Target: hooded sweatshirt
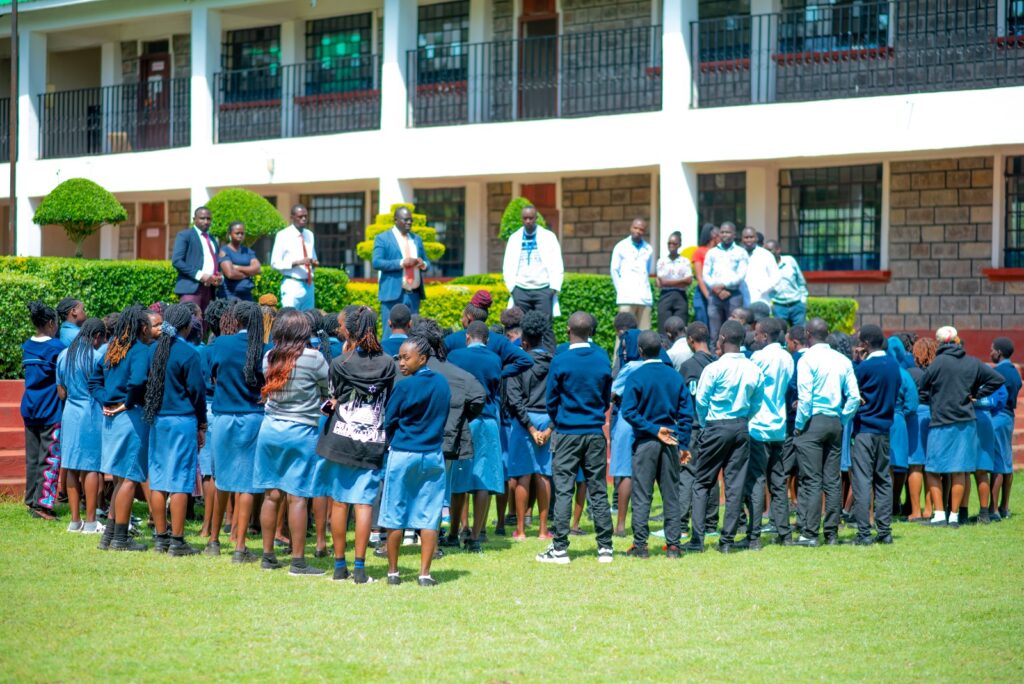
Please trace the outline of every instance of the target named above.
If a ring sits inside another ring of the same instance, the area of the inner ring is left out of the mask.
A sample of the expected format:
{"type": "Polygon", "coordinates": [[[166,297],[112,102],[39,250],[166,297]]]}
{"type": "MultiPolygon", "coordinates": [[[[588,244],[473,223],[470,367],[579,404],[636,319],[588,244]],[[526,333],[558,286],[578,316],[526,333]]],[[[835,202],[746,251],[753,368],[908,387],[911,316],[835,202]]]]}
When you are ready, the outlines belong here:
{"type": "Polygon", "coordinates": [[[552,355],[549,351],[542,349],[534,349],[529,352],[535,363],[526,372],[508,379],[506,389],[506,410],[510,416],[528,430],[531,425],[528,413],[546,413],[546,405],[545,398],[547,377],[551,366],[552,355]]]}
{"type": "Polygon", "coordinates": [[[975,420],[975,413],[972,401],[986,397],[996,391],[1004,382],[1001,375],[975,358],[967,356],[963,348],[957,344],[945,343],[938,347],[935,359],[925,371],[919,383],[922,400],[931,406],[930,425],[934,427],[975,420]]]}

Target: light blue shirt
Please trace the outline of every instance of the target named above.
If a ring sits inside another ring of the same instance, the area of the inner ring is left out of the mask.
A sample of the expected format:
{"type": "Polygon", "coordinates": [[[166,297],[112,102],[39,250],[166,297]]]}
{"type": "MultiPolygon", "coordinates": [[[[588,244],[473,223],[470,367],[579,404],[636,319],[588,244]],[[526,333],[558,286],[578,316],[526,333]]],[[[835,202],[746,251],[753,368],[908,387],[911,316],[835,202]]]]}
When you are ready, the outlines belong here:
{"type": "MultiPolygon", "coordinates": [[[[645,362],[641,360],[635,360],[626,363],[619,371],[612,384],[611,391],[612,393],[621,397],[625,389],[626,381],[632,373],[645,362]]],[[[660,359],[654,360],[660,363],[660,359]]]]}
{"type": "Polygon", "coordinates": [[[70,347],[71,344],[78,335],[81,327],[68,321],[64,321],[61,325],[59,331],[59,336],[60,340],[66,347],[70,347]]]}
{"type": "Polygon", "coordinates": [[[791,355],[777,343],[773,343],[753,353],[750,360],[760,369],[764,378],[764,401],[761,408],[749,424],[749,433],[752,438],[762,442],[780,442],[785,439],[786,423],[786,404],[785,399],[787,388],[794,371],[794,363],[791,355]]]}
{"type": "Polygon", "coordinates": [[[738,290],[746,275],[749,262],[749,256],[745,249],[734,241],[728,249],[720,244],[706,253],[703,269],[703,278],[706,286],[710,289],[714,286],[721,285],[730,290],[738,290]]]}
{"type": "Polygon", "coordinates": [[[847,357],[831,348],[827,343],[819,342],[805,351],[797,368],[798,407],[794,427],[801,432],[810,418],[817,415],[839,417],[844,426],[856,413],[861,403],[859,388],[851,362],[847,357]]]}
{"type": "Polygon", "coordinates": [[[798,301],[806,303],[808,292],[803,274],[793,256],[785,255],[780,257],[778,265],[779,277],[771,293],[773,302],[790,304],[798,301]]]}
{"type": "Polygon", "coordinates": [[[727,420],[740,418],[749,419],[755,416],[761,408],[764,397],[764,379],[759,368],[741,353],[728,353],[722,355],[718,360],[708,365],[701,374],[696,393],[696,405],[699,422],[703,428],[708,421],[727,420]]]}

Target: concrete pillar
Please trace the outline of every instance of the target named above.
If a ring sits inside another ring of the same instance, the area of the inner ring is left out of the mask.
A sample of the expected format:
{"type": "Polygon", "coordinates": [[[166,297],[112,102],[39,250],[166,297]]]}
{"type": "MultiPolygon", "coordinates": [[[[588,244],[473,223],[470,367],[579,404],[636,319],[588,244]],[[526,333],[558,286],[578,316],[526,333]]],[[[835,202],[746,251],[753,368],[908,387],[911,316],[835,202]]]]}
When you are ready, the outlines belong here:
{"type": "MultiPolygon", "coordinates": [[[[409,109],[406,76],[408,61],[407,52],[415,48],[417,37],[417,0],[384,0],[384,28],[382,57],[381,130],[391,132],[403,131],[407,126],[407,113],[409,109]]],[[[382,186],[382,199],[384,195],[384,187],[382,186]]]]}
{"type": "MultiPolygon", "coordinates": [[[[102,43],[101,48],[101,63],[100,84],[103,88],[119,85],[121,81],[121,54],[120,43],[114,42],[112,43],[102,43]]],[[[114,124],[110,117],[103,117],[102,143],[106,154],[111,152],[111,135],[114,124]]]]}
{"type": "Polygon", "coordinates": [[[684,247],[697,244],[698,236],[698,218],[697,209],[698,197],[697,174],[694,166],[675,161],[673,162],[663,162],[660,166],[660,180],[659,187],[661,232],[666,235],[677,230],[682,233],[682,243],[684,247]]]}
{"type": "MultiPolygon", "coordinates": [[[[468,122],[473,123],[484,121],[485,113],[489,111],[489,103],[491,91],[487,83],[487,72],[483,53],[478,49],[471,48],[469,53],[468,68],[468,122]]],[[[471,45],[483,43],[487,40],[488,27],[492,25],[491,16],[491,3],[487,0],[470,0],[468,41],[471,45]]]]}
{"type": "Polygon", "coordinates": [[[281,101],[281,137],[291,137],[298,134],[296,117],[298,113],[294,100],[295,96],[304,94],[305,74],[302,67],[290,65],[302,65],[305,61],[305,22],[301,20],[282,21],[280,32],[281,58],[281,84],[282,88],[281,101]]]}
{"type": "Polygon", "coordinates": [[[214,101],[215,75],[220,70],[221,54],[221,13],[200,5],[192,8],[191,19],[191,145],[193,150],[201,150],[212,145],[214,138],[214,101]]]}
{"type": "Polygon", "coordinates": [[[410,181],[392,176],[387,177],[381,177],[379,180],[379,213],[389,213],[391,204],[399,203],[411,203],[414,195],[410,181]]]}
{"type": "MultiPolygon", "coordinates": [[[[41,113],[38,96],[46,91],[47,35],[42,33],[26,31],[19,34],[19,78],[18,107],[19,127],[17,141],[19,161],[23,162],[40,159],[40,137],[41,113]]],[[[32,219],[37,203],[16,190],[17,223],[15,227],[16,254],[20,256],[40,256],[42,252],[42,240],[41,227],[33,223],[32,219]]]]}
{"type": "Polygon", "coordinates": [[[777,224],[777,212],[773,219],[771,209],[772,204],[771,199],[772,192],[769,188],[769,178],[771,174],[763,167],[753,167],[746,170],[746,189],[745,194],[746,216],[746,225],[751,226],[765,234],[766,239],[773,239],[778,237],[777,224]]]}
{"type": "Polygon", "coordinates": [[[662,65],[663,111],[675,114],[697,104],[693,90],[693,70],[696,65],[691,64],[691,48],[695,47],[696,37],[691,35],[691,22],[698,20],[697,2],[690,0],[670,0],[665,3],[663,14],[662,53],[662,65]]]}
{"type": "Polygon", "coordinates": [[[890,160],[884,160],[882,166],[882,184],[881,191],[882,195],[881,208],[881,217],[879,253],[879,264],[880,270],[887,270],[889,267],[889,248],[890,216],[891,202],[890,198],[891,164],[890,160]]]}
{"type": "Polygon", "coordinates": [[[465,186],[465,203],[464,268],[464,275],[487,273],[487,250],[488,244],[486,182],[467,182],[465,186]]]}
{"type": "Polygon", "coordinates": [[[774,102],[775,98],[775,84],[776,69],[771,57],[778,39],[778,13],[782,11],[781,0],[751,0],[751,41],[750,45],[751,59],[750,71],[751,77],[751,102],[756,103],[774,102]]]}
{"type": "Polygon", "coordinates": [[[212,195],[209,188],[204,185],[194,185],[190,190],[190,211],[189,213],[190,219],[196,208],[204,205],[208,202],[212,195]]]}
{"type": "Polygon", "coordinates": [[[996,153],[993,158],[992,227],[992,252],[991,267],[996,268],[1004,267],[1005,229],[1005,156],[1000,153],[996,153]]]}
{"type": "Polygon", "coordinates": [[[118,259],[119,253],[119,240],[120,230],[119,226],[106,224],[100,228],[100,248],[99,259],[105,259],[114,260],[118,259]]]}

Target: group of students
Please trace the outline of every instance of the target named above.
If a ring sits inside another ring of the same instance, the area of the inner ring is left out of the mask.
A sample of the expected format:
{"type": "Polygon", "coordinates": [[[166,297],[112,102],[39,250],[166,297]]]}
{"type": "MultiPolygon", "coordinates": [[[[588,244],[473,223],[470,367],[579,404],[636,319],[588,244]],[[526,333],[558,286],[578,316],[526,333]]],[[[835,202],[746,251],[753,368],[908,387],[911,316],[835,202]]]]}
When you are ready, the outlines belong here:
{"type": "Polygon", "coordinates": [[[541,312],[507,309],[497,330],[487,327],[491,296],[481,289],[464,309],[461,330],[447,334],[434,320],[413,316],[403,304],[389,310],[389,337],[379,340],[376,311],[354,305],[337,314],[281,309],[242,300],[217,300],[203,313],[193,304],[129,308],[100,320],[63,301],[60,314],[37,301],[28,305],[37,334],[24,344],[27,504],[41,518],[55,495],[58,468],[64,467],[74,532],[102,533],[99,549],[145,551],[133,533],[132,505],[139,495],[150,504],[155,551],[179,557],[202,553],[183,539],[190,498],[202,476],[209,538],[205,553],[217,556],[227,510],[236,563],[259,562],[267,571],[283,567],[274,552],[286,523],[293,575],[323,575],[304,559],[310,507],[317,524],[317,556],[326,556],[327,520],[333,538],[334,579],[367,583],[366,553],[372,542],[387,560],[387,583],[399,584],[398,549],[417,534],[422,548],[418,584],[432,586],[431,563],[447,546],[480,552],[492,497],[497,497],[498,534],[515,519],[514,541],[523,541],[536,504],[540,537],[552,543],[536,560],[564,565],[586,501],[594,523],[600,563],[613,561],[613,535],[625,536],[625,511],[632,501],[632,543],[626,555],[649,557],[651,507],[657,483],[663,504],[665,553],[670,558],[705,550],[705,537],[718,532],[719,479],[724,487],[725,513],[717,550],[759,549],[765,508],[778,544],[808,546],[835,544],[844,513],[857,524],[854,544],[892,543],[891,518],[902,513],[905,486],[910,519],[955,527],[966,520],[967,476],[975,474],[983,523],[1009,516],[1013,414],[1021,384],[1008,338],[992,343],[993,368],[965,355],[953,328],[941,328],[934,340],[884,336],[878,326],[864,325],[853,341],[816,318],[797,327],[738,308],[711,341],[707,325],[669,318],[659,332],[638,329],[634,316],[621,312],[615,322],[619,342],[614,361],[593,340],[597,319],[585,311],[568,317],[568,341],[549,350],[551,321],[541,312]],[[113,479],[106,527],[95,521],[106,475],[113,479]],[[263,538],[261,557],[246,548],[246,534],[255,517],[263,538]],[[345,543],[351,509],[355,530],[355,566],[348,568],[345,543]],[[606,479],[614,476],[618,526],[612,525],[606,479]],[[919,501],[923,476],[929,493],[923,512],[919,501]],[[789,521],[793,495],[798,513],[795,528],[789,521]],[[605,431],[610,410],[611,460],[605,431]]]}

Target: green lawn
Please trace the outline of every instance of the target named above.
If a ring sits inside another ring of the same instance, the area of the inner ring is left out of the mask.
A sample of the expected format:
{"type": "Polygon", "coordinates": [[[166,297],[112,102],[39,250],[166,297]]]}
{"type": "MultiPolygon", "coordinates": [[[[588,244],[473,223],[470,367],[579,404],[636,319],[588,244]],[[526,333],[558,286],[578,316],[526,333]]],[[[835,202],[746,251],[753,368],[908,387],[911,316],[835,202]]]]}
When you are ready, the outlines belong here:
{"type": "MultiPolygon", "coordinates": [[[[573,539],[570,566],[544,566],[532,560],[545,543],[535,540],[520,544],[493,538],[482,557],[457,553],[435,563],[436,589],[419,588],[414,581],[419,556],[409,552],[400,564],[406,582],[400,587],[338,583],[231,565],[229,556],[184,558],[96,551],[97,537],[64,533],[67,517],[57,524],[30,519],[19,504],[0,503],[0,681],[251,680],[542,681],[614,680],[833,681],[1024,681],[1024,601],[1020,595],[1024,573],[1024,514],[997,525],[949,530],[897,524],[895,546],[768,549],[727,556],[711,552],[670,562],[659,553],[645,562],[618,555],[612,565],[597,564],[593,538],[573,539]]],[[[368,560],[371,575],[384,575],[384,560],[368,560]]],[[[629,540],[616,539],[616,551],[625,552],[629,540]]]]}

